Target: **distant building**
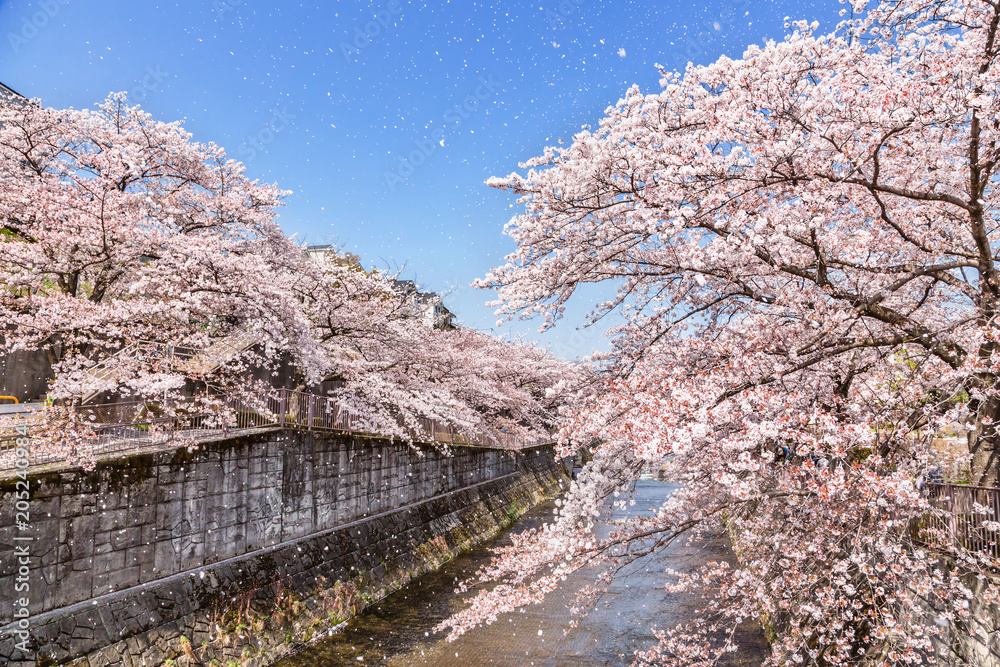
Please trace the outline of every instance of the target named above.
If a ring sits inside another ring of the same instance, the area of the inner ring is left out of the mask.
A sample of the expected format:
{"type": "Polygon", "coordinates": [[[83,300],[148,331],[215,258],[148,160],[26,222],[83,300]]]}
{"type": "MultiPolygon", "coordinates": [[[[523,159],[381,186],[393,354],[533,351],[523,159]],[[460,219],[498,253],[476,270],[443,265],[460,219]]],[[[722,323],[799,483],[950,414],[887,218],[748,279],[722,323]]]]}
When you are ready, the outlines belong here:
{"type": "Polygon", "coordinates": [[[339,251],[332,245],[310,245],[305,247],[304,251],[304,255],[310,259],[317,261],[322,261],[326,259],[327,255],[332,254],[340,261],[346,262],[350,264],[360,264],[360,256],[352,253],[339,251]]]}
{"type": "Polygon", "coordinates": [[[324,259],[328,253],[333,252],[333,247],[330,245],[310,245],[305,248],[304,252],[305,256],[311,259],[319,261],[324,259]]]}
{"type": "Polygon", "coordinates": [[[422,293],[417,288],[414,282],[409,280],[396,280],[393,285],[397,293],[407,297],[416,307],[419,319],[432,328],[447,330],[454,329],[456,325],[453,324],[454,314],[445,307],[440,296],[433,292],[422,293]]]}
{"type": "MultiPolygon", "coordinates": [[[[410,280],[397,280],[392,284],[396,293],[408,298],[411,304],[415,305],[416,317],[430,327],[445,330],[454,329],[454,314],[445,307],[440,296],[433,292],[422,293],[417,288],[414,282],[410,280]]],[[[332,254],[340,261],[345,261],[352,264],[360,264],[360,256],[343,252],[331,245],[309,245],[304,248],[304,256],[316,261],[325,261],[328,255],[332,254]]]]}
{"type": "Polygon", "coordinates": [[[0,101],[13,101],[22,102],[27,101],[27,98],[0,82],[0,101]]]}

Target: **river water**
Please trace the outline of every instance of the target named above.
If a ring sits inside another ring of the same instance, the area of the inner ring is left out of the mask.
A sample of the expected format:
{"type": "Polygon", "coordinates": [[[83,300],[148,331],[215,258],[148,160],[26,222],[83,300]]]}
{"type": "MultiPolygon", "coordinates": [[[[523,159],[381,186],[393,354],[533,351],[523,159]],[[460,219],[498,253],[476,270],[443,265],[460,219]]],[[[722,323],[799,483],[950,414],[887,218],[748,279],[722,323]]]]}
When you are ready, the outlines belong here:
{"type": "MultiPolygon", "coordinates": [[[[454,593],[457,582],[468,578],[490,559],[490,547],[509,543],[510,533],[537,526],[551,518],[555,504],[545,503],[528,513],[510,529],[395,592],[347,623],[343,630],[278,663],[278,667],[328,667],[348,665],[471,667],[482,665],[521,667],[525,666],[630,665],[635,652],[656,643],[650,626],[671,627],[688,619],[697,608],[697,600],[663,591],[664,569],[691,570],[708,561],[731,560],[731,554],[723,538],[704,545],[678,544],[643,559],[621,573],[605,596],[575,630],[566,635],[562,631],[570,617],[567,608],[575,592],[591,579],[587,572],[577,572],[541,603],[499,619],[494,625],[477,627],[455,642],[445,642],[443,634],[433,632],[433,627],[462,606],[463,596],[454,593]]],[[[766,644],[760,629],[748,624],[739,634],[740,651],[728,656],[724,664],[742,667],[759,666],[766,653],[766,644]]],[[[636,505],[630,512],[656,509],[674,487],[669,483],[640,479],[635,488],[636,505]]]]}

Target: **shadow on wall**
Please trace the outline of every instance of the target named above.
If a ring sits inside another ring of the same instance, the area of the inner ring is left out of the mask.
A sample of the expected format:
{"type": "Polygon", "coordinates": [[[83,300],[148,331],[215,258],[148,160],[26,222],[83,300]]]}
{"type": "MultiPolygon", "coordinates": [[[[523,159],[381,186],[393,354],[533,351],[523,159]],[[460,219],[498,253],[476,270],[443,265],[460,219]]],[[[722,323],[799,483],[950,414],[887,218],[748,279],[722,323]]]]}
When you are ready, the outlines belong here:
{"type": "Polygon", "coordinates": [[[16,397],[20,402],[24,402],[44,398],[47,392],[49,383],[53,377],[51,366],[44,351],[20,351],[5,355],[0,355],[0,395],[16,397]]]}

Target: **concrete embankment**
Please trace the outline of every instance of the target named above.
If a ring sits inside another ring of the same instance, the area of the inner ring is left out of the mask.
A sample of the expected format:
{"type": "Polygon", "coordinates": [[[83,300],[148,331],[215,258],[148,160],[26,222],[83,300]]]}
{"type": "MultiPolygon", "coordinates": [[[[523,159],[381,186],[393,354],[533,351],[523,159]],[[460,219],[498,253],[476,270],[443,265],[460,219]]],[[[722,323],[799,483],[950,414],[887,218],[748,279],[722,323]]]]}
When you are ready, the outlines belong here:
{"type": "Polygon", "coordinates": [[[30,536],[27,571],[18,572],[18,543],[13,542],[19,489],[16,477],[0,481],[0,608],[0,662],[17,666],[69,664],[91,667],[174,664],[265,665],[277,659],[394,590],[496,532],[565,485],[566,475],[549,445],[519,453],[476,447],[455,447],[449,457],[430,447],[417,448],[374,438],[285,431],[275,431],[203,444],[199,449],[145,453],[100,462],[94,471],[65,468],[28,477],[30,536]],[[30,640],[25,644],[19,639],[15,601],[24,596],[28,600],[30,640]],[[14,590],[19,578],[27,582],[27,591],[14,590]]]}

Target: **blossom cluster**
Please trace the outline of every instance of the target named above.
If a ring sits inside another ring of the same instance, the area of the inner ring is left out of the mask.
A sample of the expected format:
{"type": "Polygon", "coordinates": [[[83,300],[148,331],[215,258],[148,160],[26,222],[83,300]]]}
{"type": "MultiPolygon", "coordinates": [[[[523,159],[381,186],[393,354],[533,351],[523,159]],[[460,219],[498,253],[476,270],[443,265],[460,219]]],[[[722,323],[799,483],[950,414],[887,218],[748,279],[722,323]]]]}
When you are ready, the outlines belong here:
{"type": "Polygon", "coordinates": [[[973,483],[995,486],[1000,475],[1000,359],[997,168],[1000,163],[1000,68],[995,67],[1000,6],[984,0],[856,0],[852,16],[825,35],[813,23],[793,22],[789,36],[681,73],[663,71],[661,92],[646,95],[633,86],[594,129],[585,127],[568,146],[552,148],[491,185],[515,193],[525,210],[506,226],[518,248],[479,284],[499,291],[495,304],[504,317],[543,317],[542,329],[557,325],[569,299],[586,283],[611,283],[618,295],[593,307],[593,324],[617,312],[612,351],[599,355],[601,385],[567,410],[560,434],[567,452],[583,449],[593,454],[552,523],[502,551],[482,578],[500,583],[446,623],[452,637],[541,596],[567,571],[601,563],[604,573],[579,597],[579,612],[628,561],[677,541],[728,531],[739,561],[666,576],[664,586],[705,596],[704,612],[683,626],[656,629],[661,643],[636,656],[637,664],[709,665],[734,648],[735,629],[748,618],[764,624],[772,635],[771,665],[994,664],[1000,653],[995,640],[999,573],[992,509],[977,506],[968,516],[946,516],[921,491],[921,482],[941,472],[930,443],[945,428],[963,434],[970,445],[964,456],[973,483]],[[609,509],[624,501],[643,468],[663,466],[684,485],[653,513],[609,524],[609,509]],[[987,548],[973,548],[953,527],[981,520],[987,548]]]}
{"type": "Polygon", "coordinates": [[[407,295],[397,292],[392,277],[363,269],[354,257],[333,251],[316,258],[283,234],[276,217],[286,191],[249,179],[242,164],[228,158],[220,146],[196,142],[180,123],[161,123],[117,93],[93,110],[56,110],[28,101],[6,100],[0,109],[0,355],[23,351],[46,355],[53,372],[46,419],[63,427],[46,429],[34,441],[49,453],[71,454],[88,441],[96,413],[75,408],[101,395],[144,403],[164,419],[197,418],[199,424],[233,421],[233,400],[264,409],[270,380],[291,367],[296,390],[326,388],[361,427],[393,438],[425,437],[435,423],[468,435],[545,436],[569,387],[588,375],[531,343],[505,340],[462,328],[426,327],[407,295]]]}

